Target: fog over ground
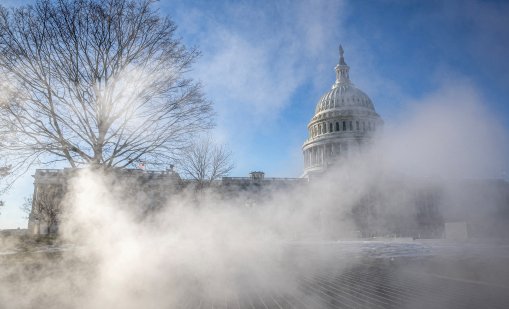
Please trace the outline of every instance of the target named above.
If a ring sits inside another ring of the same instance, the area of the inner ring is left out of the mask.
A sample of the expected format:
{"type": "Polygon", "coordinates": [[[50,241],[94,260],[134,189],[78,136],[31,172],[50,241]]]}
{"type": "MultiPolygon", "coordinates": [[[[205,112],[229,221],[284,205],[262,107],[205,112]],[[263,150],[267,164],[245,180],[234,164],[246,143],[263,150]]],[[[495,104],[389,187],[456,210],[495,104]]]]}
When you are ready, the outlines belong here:
{"type": "MultiPolygon", "coordinates": [[[[337,242],[332,254],[328,247],[316,244],[353,238],[358,228],[352,217],[352,209],[375,187],[382,192],[388,206],[386,213],[398,213],[410,207],[404,188],[391,186],[386,180],[401,177],[434,180],[492,177],[507,168],[507,136],[496,117],[484,108],[483,99],[470,84],[447,84],[441,89],[417,102],[409,109],[407,120],[397,125],[387,124],[385,131],[368,153],[356,155],[338,164],[331,173],[306,185],[283,190],[265,192],[266,196],[253,204],[246,203],[246,196],[225,199],[212,190],[199,193],[189,190],[174,194],[164,208],[147,215],[143,207],[144,193],[107,175],[86,169],[73,179],[66,200],[67,209],[61,230],[64,243],[55,255],[47,250],[19,260],[10,259],[7,251],[16,246],[4,243],[0,272],[0,305],[4,308],[60,308],[64,307],[87,308],[176,308],[198,300],[213,303],[254,293],[292,295],[305,304],[311,299],[298,287],[300,278],[321,269],[336,273],[363,261],[356,255],[338,254],[348,249],[337,242]]],[[[397,222],[384,221],[388,227],[397,222]]],[[[317,307],[310,303],[307,308],[317,307]]]]}

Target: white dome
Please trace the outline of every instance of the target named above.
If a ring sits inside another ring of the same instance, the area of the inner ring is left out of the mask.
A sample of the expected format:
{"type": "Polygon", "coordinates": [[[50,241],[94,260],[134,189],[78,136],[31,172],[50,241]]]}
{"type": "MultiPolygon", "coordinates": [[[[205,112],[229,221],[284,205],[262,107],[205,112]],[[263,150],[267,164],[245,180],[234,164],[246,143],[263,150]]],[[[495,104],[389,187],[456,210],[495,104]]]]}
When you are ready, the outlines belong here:
{"type": "Polygon", "coordinates": [[[319,113],[324,111],[345,109],[352,110],[352,109],[364,111],[375,112],[374,106],[370,98],[361,90],[355,87],[350,80],[349,75],[349,68],[344,59],[344,51],[340,45],[340,60],[335,69],[336,71],[336,80],[331,90],[323,95],[318,102],[315,111],[315,116],[319,113]]]}
{"type": "Polygon", "coordinates": [[[316,106],[315,115],[323,111],[335,110],[339,110],[347,108],[350,109],[353,107],[357,107],[369,110],[375,112],[374,106],[370,98],[361,90],[355,87],[350,83],[344,83],[342,84],[335,84],[332,90],[326,93],[321,97],[316,106]]]}

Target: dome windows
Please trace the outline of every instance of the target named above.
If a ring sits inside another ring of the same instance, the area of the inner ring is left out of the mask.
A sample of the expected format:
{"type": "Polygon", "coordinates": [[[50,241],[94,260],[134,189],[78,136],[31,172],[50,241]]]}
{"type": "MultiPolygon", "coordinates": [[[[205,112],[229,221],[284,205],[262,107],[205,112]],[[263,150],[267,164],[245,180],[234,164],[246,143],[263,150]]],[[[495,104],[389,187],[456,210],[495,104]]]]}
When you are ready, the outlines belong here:
{"type": "Polygon", "coordinates": [[[339,115],[330,113],[326,115],[327,120],[325,116],[321,118],[320,122],[314,122],[314,124],[309,127],[309,137],[312,138],[323,135],[327,135],[336,132],[336,133],[343,132],[360,132],[358,133],[366,132],[375,131],[377,122],[375,121],[366,119],[361,116],[349,116],[345,121],[337,118],[344,118],[339,115]]]}

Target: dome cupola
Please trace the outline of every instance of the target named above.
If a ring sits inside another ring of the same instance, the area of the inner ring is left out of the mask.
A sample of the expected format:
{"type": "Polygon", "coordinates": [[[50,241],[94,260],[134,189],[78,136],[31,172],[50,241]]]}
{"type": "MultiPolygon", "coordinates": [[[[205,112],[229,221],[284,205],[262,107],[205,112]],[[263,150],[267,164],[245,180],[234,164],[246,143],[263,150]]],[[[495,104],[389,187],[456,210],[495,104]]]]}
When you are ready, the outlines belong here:
{"type": "Polygon", "coordinates": [[[349,67],[346,63],[344,57],[344,51],[341,44],[339,48],[340,58],[339,63],[335,66],[336,74],[336,80],[332,87],[333,88],[322,96],[316,105],[315,114],[326,111],[331,110],[351,109],[352,107],[370,110],[374,112],[374,106],[370,98],[361,90],[354,86],[349,77],[349,67]]]}

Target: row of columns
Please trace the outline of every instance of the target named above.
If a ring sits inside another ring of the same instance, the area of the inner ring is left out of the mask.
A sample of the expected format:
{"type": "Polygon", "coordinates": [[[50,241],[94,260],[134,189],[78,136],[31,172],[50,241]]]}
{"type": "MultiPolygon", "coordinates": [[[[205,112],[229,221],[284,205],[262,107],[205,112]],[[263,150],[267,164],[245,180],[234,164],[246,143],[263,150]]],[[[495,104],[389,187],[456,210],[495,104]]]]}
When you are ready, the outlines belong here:
{"type": "Polygon", "coordinates": [[[337,157],[341,155],[346,155],[348,151],[348,144],[344,143],[333,143],[331,144],[325,144],[312,147],[304,151],[304,163],[305,167],[313,166],[318,165],[325,165],[325,163],[330,162],[337,157]]]}
{"type": "Polygon", "coordinates": [[[310,128],[308,133],[310,137],[314,137],[321,134],[343,131],[376,131],[376,126],[375,122],[367,121],[356,120],[350,121],[348,121],[324,122],[317,124],[310,128]]]}

